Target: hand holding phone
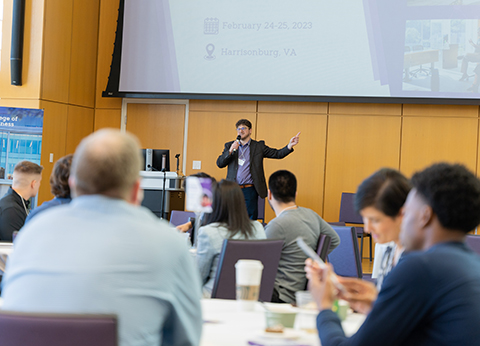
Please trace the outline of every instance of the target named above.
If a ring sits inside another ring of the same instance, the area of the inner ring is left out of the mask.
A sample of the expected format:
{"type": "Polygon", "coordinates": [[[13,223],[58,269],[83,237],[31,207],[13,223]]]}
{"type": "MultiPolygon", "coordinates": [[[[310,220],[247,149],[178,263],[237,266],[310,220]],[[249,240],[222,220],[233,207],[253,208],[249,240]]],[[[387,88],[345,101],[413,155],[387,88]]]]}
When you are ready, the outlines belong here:
{"type": "MultiPolygon", "coordinates": [[[[326,269],[327,267],[323,260],[309,247],[301,237],[297,237],[296,241],[299,247],[303,250],[305,254],[318,264],[318,266],[322,269],[326,269]]],[[[337,277],[335,273],[331,272],[331,279],[334,286],[341,292],[346,292],[346,291],[343,285],[339,282],[337,277]]]]}

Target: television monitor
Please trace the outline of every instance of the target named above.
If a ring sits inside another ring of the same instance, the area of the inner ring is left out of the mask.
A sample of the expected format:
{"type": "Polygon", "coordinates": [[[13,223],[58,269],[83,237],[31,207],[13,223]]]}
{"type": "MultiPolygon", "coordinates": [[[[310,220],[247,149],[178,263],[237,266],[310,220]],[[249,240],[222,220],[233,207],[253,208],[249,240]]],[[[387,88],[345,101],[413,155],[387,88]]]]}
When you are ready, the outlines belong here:
{"type": "Polygon", "coordinates": [[[166,171],[170,171],[170,157],[168,149],[142,149],[142,155],[144,159],[145,165],[145,171],[162,171],[163,168],[166,171]]]}

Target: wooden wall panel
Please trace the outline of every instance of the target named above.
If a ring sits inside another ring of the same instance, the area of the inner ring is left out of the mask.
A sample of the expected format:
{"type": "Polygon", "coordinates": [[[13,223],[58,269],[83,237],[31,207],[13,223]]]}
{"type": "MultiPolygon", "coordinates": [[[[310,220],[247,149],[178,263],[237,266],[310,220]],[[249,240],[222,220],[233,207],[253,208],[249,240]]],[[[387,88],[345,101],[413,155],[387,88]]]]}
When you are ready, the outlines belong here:
{"type": "Polygon", "coordinates": [[[457,162],[465,164],[470,169],[475,171],[477,163],[477,152],[478,120],[475,118],[426,118],[422,117],[416,118],[406,116],[403,121],[401,160],[401,169],[408,177],[416,171],[424,168],[432,163],[442,161],[457,162]]]}
{"type": "Polygon", "coordinates": [[[98,38],[98,51],[97,62],[96,85],[96,102],[95,107],[100,108],[121,109],[122,103],[122,98],[103,98],[102,93],[106,88],[110,71],[110,67],[112,60],[112,56],[114,47],[115,35],[117,24],[119,1],[101,0],[100,3],[100,18],[98,38]]]}
{"type": "Polygon", "coordinates": [[[183,155],[185,116],[185,105],[167,104],[136,104],[132,103],[127,105],[127,120],[126,129],[134,134],[139,138],[142,148],[163,149],[170,149],[170,168],[175,170],[176,166],[176,162],[174,156],[179,153],[183,155]]]}
{"type": "MultiPolygon", "coordinates": [[[[325,186],[324,217],[326,221],[338,221],[341,192],[354,192],[361,181],[381,167],[399,168],[401,117],[361,116],[350,116],[330,115],[328,128],[325,186]]],[[[306,170],[308,166],[304,166],[306,170]]]]}
{"type": "Polygon", "coordinates": [[[44,33],[44,41],[42,83],[41,99],[67,103],[69,94],[70,65],[72,38],[73,0],[46,0],[45,8],[44,33]]]}
{"type": "Polygon", "coordinates": [[[408,104],[404,104],[403,107],[403,116],[423,116],[446,117],[478,117],[479,113],[479,106],[469,105],[428,105],[408,104]]]}
{"type": "MultiPolygon", "coordinates": [[[[282,160],[264,159],[264,165],[267,182],[270,175],[277,170],[284,169],[291,171],[297,177],[297,204],[309,208],[322,215],[325,160],[325,151],[327,128],[327,115],[311,114],[293,114],[258,113],[257,138],[264,141],[268,146],[279,149],[285,146],[294,135],[301,131],[299,144],[294,147],[294,152],[282,160]]],[[[276,216],[266,201],[266,222],[276,216]]]]}
{"type": "Polygon", "coordinates": [[[72,43],[68,103],[93,108],[95,103],[96,64],[97,60],[98,25],[99,17],[99,0],[80,1],[76,0],[73,6],[72,43]]]}
{"type": "Polygon", "coordinates": [[[68,106],[66,105],[53,102],[42,101],[41,106],[44,110],[43,134],[42,139],[41,164],[44,168],[42,176],[42,183],[39,190],[38,201],[39,205],[44,201],[52,199],[53,197],[50,192],[49,179],[55,161],[66,154],[65,149],[66,145],[67,123],[68,106]],[[50,154],[53,154],[53,162],[49,162],[50,154]]]}
{"type": "Polygon", "coordinates": [[[11,81],[10,66],[12,17],[11,17],[13,1],[4,1],[2,33],[2,40],[0,76],[0,98],[25,99],[39,99],[40,95],[42,60],[43,26],[44,0],[25,0],[25,17],[22,74],[22,86],[11,86],[11,81]]]}
{"type": "MultiPolygon", "coordinates": [[[[184,172],[187,176],[201,171],[209,174],[219,180],[224,179],[227,174],[227,168],[221,169],[216,166],[216,161],[218,157],[222,153],[225,143],[236,138],[235,123],[240,119],[245,118],[250,120],[254,130],[256,125],[256,117],[255,113],[242,113],[202,112],[190,111],[189,116],[186,167],[184,172]],[[193,160],[201,162],[201,170],[192,170],[193,160]]],[[[251,136],[255,136],[254,131],[251,136]]]]}
{"type": "Polygon", "coordinates": [[[66,135],[66,143],[65,150],[66,154],[74,153],[77,146],[83,138],[87,136],[93,132],[94,128],[94,110],[90,108],[81,107],[69,105],[68,108],[67,126],[66,135]]]}
{"type": "Polygon", "coordinates": [[[95,111],[94,126],[94,131],[95,131],[101,128],[112,128],[121,129],[121,109],[98,109],[98,107],[95,111]]]}
{"type": "Polygon", "coordinates": [[[328,103],[307,102],[278,102],[258,101],[258,112],[265,112],[280,113],[287,114],[285,113],[303,114],[307,114],[311,113],[316,114],[327,114],[328,103]]]}
{"type": "Polygon", "coordinates": [[[379,104],[357,103],[329,103],[328,114],[351,115],[401,115],[402,108],[402,104],[379,104]]]}
{"type": "Polygon", "coordinates": [[[10,99],[0,98],[0,106],[3,107],[11,107],[24,108],[39,109],[40,107],[40,100],[38,99],[10,99]]]}
{"type": "MultiPolygon", "coordinates": [[[[242,101],[220,100],[190,100],[189,105],[190,111],[217,111],[226,112],[224,111],[233,112],[256,112],[257,101],[242,101]]],[[[248,120],[252,121],[251,119],[248,120]]]]}

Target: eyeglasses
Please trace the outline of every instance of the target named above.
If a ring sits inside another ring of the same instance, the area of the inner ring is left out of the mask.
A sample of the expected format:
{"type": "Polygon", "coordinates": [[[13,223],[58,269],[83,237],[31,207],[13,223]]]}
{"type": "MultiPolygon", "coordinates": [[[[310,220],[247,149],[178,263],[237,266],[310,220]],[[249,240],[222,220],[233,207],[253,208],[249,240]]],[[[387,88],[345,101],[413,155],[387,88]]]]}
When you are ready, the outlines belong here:
{"type": "Polygon", "coordinates": [[[239,127],[238,126],[237,131],[244,131],[248,129],[248,127],[239,127]]]}

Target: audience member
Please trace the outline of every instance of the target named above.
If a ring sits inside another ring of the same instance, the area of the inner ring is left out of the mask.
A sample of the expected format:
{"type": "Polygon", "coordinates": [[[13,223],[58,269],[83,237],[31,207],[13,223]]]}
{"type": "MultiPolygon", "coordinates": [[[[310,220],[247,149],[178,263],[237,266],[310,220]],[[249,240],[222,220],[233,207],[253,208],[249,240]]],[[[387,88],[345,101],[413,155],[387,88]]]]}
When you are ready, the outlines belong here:
{"type": "Polygon", "coordinates": [[[307,257],[299,248],[295,239],[300,236],[312,249],[316,251],[320,235],[325,234],[331,238],[330,252],[340,244],[340,239],[338,235],[329,224],[313,211],[296,205],[296,194],[297,182],[294,174],[285,170],[279,170],[271,175],[269,179],[268,201],[277,216],[267,224],[265,231],[268,239],[280,239],[284,241],[272,298],[272,302],[285,303],[295,303],[295,292],[306,290],[306,279],[304,271],[304,264],[307,257]]]}
{"type": "Polygon", "coordinates": [[[164,221],[159,219],[148,210],[140,206],[140,179],[141,159],[138,141],[134,136],[110,129],[104,129],[96,132],[82,140],[75,153],[72,164],[70,186],[75,197],[70,204],[59,206],[37,216],[23,228],[16,240],[15,250],[9,259],[3,283],[3,308],[15,311],[70,313],[112,313],[118,315],[119,327],[119,345],[199,345],[202,323],[200,300],[201,292],[198,272],[181,236],[164,221]]]}
{"type": "Polygon", "coordinates": [[[197,262],[203,285],[203,293],[204,297],[210,297],[213,289],[219,258],[224,239],[266,239],[265,232],[262,225],[258,221],[254,221],[249,219],[243,195],[241,190],[237,183],[225,180],[221,180],[214,188],[213,195],[212,213],[208,217],[207,225],[199,228],[197,244],[197,262]]]}
{"type": "Polygon", "coordinates": [[[419,250],[403,256],[397,265],[387,277],[369,315],[356,334],[349,338],[345,337],[339,318],[331,309],[336,296],[330,277],[331,269],[321,270],[308,259],[306,269],[309,278],[312,294],[320,310],[316,321],[322,346],[342,345],[477,345],[480,338],[480,258],[465,245],[465,235],[480,223],[480,181],[463,166],[441,163],[432,166],[414,175],[412,179],[413,188],[410,192],[404,206],[402,228],[400,237],[406,251],[419,250]]]}
{"type": "Polygon", "coordinates": [[[51,193],[55,196],[52,200],[42,203],[42,205],[35,208],[30,212],[25,221],[25,223],[29,222],[33,217],[37,215],[41,212],[46,210],[52,207],[64,204],[70,203],[71,201],[70,187],[68,182],[70,174],[70,169],[73,156],[72,153],[57,160],[54,166],[50,178],[51,193]]]}
{"type": "Polygon", "coordinates": [[[0,240],[11,242],[13,239],[13,233],[18,231],[22,228],[29,213],[30,202],[29,199],[36,196],[38,192],[41,183],[43,167],[29,161],[20,161],[14,168],[12,185],[4,196],[0,201],[0,240]]]}
{"type": "Polygon", "coordinates": [[[409,180],[399,172],[388,168],[383,168],[364,180],[358,188],[355,197],[355,208],[363,217],[365,232],[370,233],[377,244],[389,244],[380,260],[380,272],[377,278],[376,289],[371,282],[355,278],[339,278],[340,282],[346,287],[347,291],[353,292],[352,296],[342,297],[350,302],[351,307],[360,312],[365,313],[369,312],[373,303],[377,296],[377,290],[381,289],[384,279],[397,263],[404,249],[400,241],[400,235],[402,219],[402,209],[411,187],[409,180]]]}

